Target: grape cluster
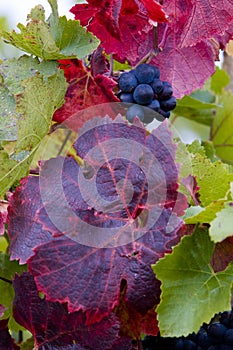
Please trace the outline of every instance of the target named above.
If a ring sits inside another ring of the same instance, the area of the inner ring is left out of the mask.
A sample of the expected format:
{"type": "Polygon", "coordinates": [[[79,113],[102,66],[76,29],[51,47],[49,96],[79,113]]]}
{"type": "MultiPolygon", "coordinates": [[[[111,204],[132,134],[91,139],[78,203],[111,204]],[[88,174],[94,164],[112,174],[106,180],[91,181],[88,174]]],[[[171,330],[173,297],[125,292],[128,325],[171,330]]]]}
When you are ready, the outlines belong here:
{"type": "Polygon", "coordinates": [[[212,322],[208,325],[204,324],[197,333],[193,333],[187,337],[173,338],[164,338],[159,336],[155,337],[151,336],[146,336],[142,342],[143,350],[233,350],[233,310],[224,312],[216,316],[212,322]]]}
{"type": "Polygon", "coordinates": [[[176,106],[176,99],[173,95],[173,90],[171,85],[169,82],[160,80],[160,72],[158,68],[149,64],[144,63],[139,65],[134,69],[128,72],[125,72],[120,75],[118,83],[120,90],[119,97],[122,102],[134,104],[127,108],[126,117],[131,123],[137,115],[143,122],[147,123],[151,122],[155,117],[155,113],[148,113],[149,109],[155,112],[165,118],[169,118],[171,109],[172,111],[176,106]]]}

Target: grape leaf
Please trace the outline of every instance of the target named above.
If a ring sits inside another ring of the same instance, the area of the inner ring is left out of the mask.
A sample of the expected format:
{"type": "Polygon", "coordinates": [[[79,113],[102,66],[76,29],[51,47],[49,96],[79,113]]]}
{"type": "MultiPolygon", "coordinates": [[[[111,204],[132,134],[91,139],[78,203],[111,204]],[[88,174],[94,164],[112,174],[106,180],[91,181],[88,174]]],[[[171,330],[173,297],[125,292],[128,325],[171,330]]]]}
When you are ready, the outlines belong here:
{"type": "Polygon", "coordinates": [[[47,81],[43,81],[43,77],[37,76],[30,78],[23,82],[24,90],[23,94],[17,96],[17,112],[24,116],[24,117],[19,120],[18,127],[18,140],[16,146],[17,151],[27,150],[31,151],[41,140],[48,132],[54,111],[60,107],[64,102],[63,98],[67,87],[62,71],[60,69],[57,73],[47,79],[47,81]]]}
{"type": "Polygon", "coordinates": [[[81,350],[99,348],[106,350],[114,349],[114,343],[121,340],[123,349],[126,344],[130,350],[131,340],[118,335],[119,329],[119,320],[113,313],[98,324],[88,326],[85,324],[86,320],[85,313],[79,312],[69,313],[66,306],[58,303],[48,301],[44,298],[40,298],[33,277],[28,273],[24,273],[20,276],[16,276],[13,283],[15,291],[14,308],[14,316],[16,320],[33,334],[35,341],[35,345],[40,349],[46,348],[47,349],[74,349],[81,350]]]}
{"type": "MultiPolygon", "coordinates": [[[[202,208],[200,209],[202,210],[197,213],[192,213],[192,215],[186,215],[191,212],[190,211],[191,208],[188,208],[186,211],[185,217],[182,218],[184,219],[186,224],[205,223],[209,223],[213,220],[215,219],[217,213],[223,209],[224,207],[225,200],[216,200],[218,201],[214,201],[204,208],[202,208]]],[[[194,210],[197,207],[193,207],[194,210]]]]}
{"type": "Polygon", "coordinates": [[[5,226],[7,215],[7,206],[8,206],[6,202],[2,201],[0,201],[0,235],[3,235],[5,230],[5,226]]]}
{"type": "Polygon", "coordinates": [[[71,20],[67,20],[65,16],[61,17],[57,17],[57,13],[53,12],[48,21],[45,20],[45,13],[44,9],[40,4],[30,11],[32,12],[27,16],[28,22],[26,26],[20,23],[17,26],[21,33],[14,31],[9,32],[5,31],[1,31],[1,34],[5,41],[24,51],[46,60],[52,60],[74,58],[78,57],[82,58],[94,51],[100,43],[91,33],[87,33],[85,28],[82,27],[78,21],[71,20]]]}
{"type": "Polygon", "coordinates": [[[233,258],[233,241],[232,237],[227,238],[221,242],[215,244],[215,247],[211,262],[212,268],[213,266],[214,271],[223,271],[228,265],[228,264],[232,262],[233,258]]]}
{"type": "Polygon", "coordinates": [[[17,59],[13,58],[3,61],[0,65],[0,73],[4,80],[4,85],[9,91],[12,95],[16,95],[24,92],[24,88],[21,82],[28,79],[39,74],[42,76],[44,81],[47,81],[48,78],[56,74],[57,72],[58,63],[55,61],[39,61],[39,59],[31,56],[23,55],[17,59]]]}
{"type": "MultiPolygon", "coordinates": [[[[215,34],[222,35],[232,22],[232,18],[231,14],[233,10],[233,4],[231,0],[226,0],[220,4],[218,0],[197,0],[192,3],[190,12],[184,27],[183,32],[180,39],[182,47],[188,46],[192,46],[199,42],[213,37],[215,34]],[[208,18],[208,21],[204,20],[208,18]]],[[[191,3],[186,0],[185,3],[191,3]]]]}
{"type": "Polygon", "coordinates": [[[214,314],[231,308],[231,290],[233,279],[233,264],[231,263],[225,271],[215,273],[210,265],[210,261],[214,250],[214,243],[210,241],[207,230],[202,230],[197,228],[193,235],[184,237],[179,245],[174,248],[172,254],[167,255],[154,265],[152,265],[157,278],[162,281],[162,288],[161,302],[157,308],[160,331],[163,336],[177,336],[186,335],[198,331],[203,322],[209,323],[214,314]]]}
{"type": "Polygon", "coordinates": [[[196,177],[198,185],[200,188],[199,192],[201,204],[204,206],[211,204],[211,202],[221,199],[224,199],[229,189],[232,176],[229,173],[227,165],[222,163],[219,161],[212,163],[209,159],[198,154],[196,154],[192,160],[192,174],[196,177]]]}
{"type": "Polygon", "coordinates": [[[217,212],[216,217],[210,224],[210,228],[209,233],[212,240],[216,243],[216,242],[220,242],[226,238],[230,236],[233,236],[232,219],[233,215],[233,202],[226,202],[223,209],[221,211],[217,212]]]}
{"type": "MultiPolygon", "coordinates": [[[[200,88],[204,83],[206,79],[214,73],[215,67],[213,57],[213,52],[211,46],[207,43],[203,42],[197,43],[196,46],[179,48],[180,32],[175,32],[173,28],[168,27],[166,34],[166,38],[165,43],[162,48],[164,50],[154,58],[151,62],[160,68],[161,74],[161,79],[168,81],[172,84],[175,96],[180,99],[184,94],[188,94],[195,89],[200,88]],[[193,64],[189,64],[191,60],[193,64]]],[[[164,26],[160,25],[159,30],[159,37],[161,40],[164,35],[164,26]]]]}
{"type": "Polygon", "coordinates": [[[224,107],[217,109],[216,115],[213,121],[212,127],[211,129],[210,138],[213,142],[217,156],[221,158],[225,162],[233,164],[233,134],[232,130],[233,118],[233,110],[231,101],[233,97],[231,93],[226,91],[221,95],[220,102],[224,107]]]}
{"type": "Polygon", "coordinates": [[[212,76],[211,81],[211,90],[217,94],[221,94],[224,88],[230,83],[230,79],[229,76],[226,71],[223,70],[216,67],[216,71],[214,75],[212,76]]]}
{"type": "Polygon", "coordinates": [[[19,325],[16,324],[12,316],[12,305],[14,294],[13,288],[12,285],[12,281],[16,272],[21,273],[27,268],[24,266],[19,266],[19,264],[18,263],[14,261],[10,261],[9,258],[8,254],[4,253],[0,253],[0,304],[1,304],[5,307],[5,311],[2,317],[3,318],[8,318],[10,327],[13,330],[20,330],[19,325]]]}
{"type": "MultiPolygon", "coordinates": [[[[102,103],[113,102],[118,102],[119,100],[114,94],[112,90],[116,85],[116,82],[112,79],[106,76],[99,74],[92,76],[91,72],[83,65],[82,61],[76,60],[71,61],[67,60],[65,61],[61,61],[61,68],[64,69],[65,76],[69,84],[65,97],[65,104],[54,113],[53,120],[60,122],[68,119],[73,116],[77,115],[78,111],[85,109],[91,106],[95,106],[102,103]]],[[[93,116],[89,113],[79,114],[79,115],[75,123],[77,131],[82,124],[93,116]]],[[[104,111],[107,112],[107,104],[104,111]]],[[[71,123],[74,123],[73,119],[71,119],[71,123]]]]}
{"type": "Polygon", "coordinates": [[[7,319],[5,320],[0,320],[0,346],[1,350],[20,350],[20,349],[15,343],[13,339],[12,339],[8,329],[8,321],[7,319]]]}
{"type": "Polygon", "coordinates": [[[9,92],[9,91],[4,85],[0,85],[1,102],[0,109],[0,141],[13,141],[17,139],[17,121],[19,116],[16,111],[16,104],[14,98],[9,92]]]}
{"type": "MultiPolygon", "coordinates": [[[[10,202],[8,221],[11,241],[11,259],[16,258],[28,262],[30,271],[34,275],[37,286],[52,301],[68,302],[69,311],[85,310],[88,325],[94,323],[106,316],[119,304],[119,296],[122,280],[127,284],[124,299],[128,307],[135,310],[141,317],[144,325],[147,312],[152,324],[152,314],[148,312],[156,307],[159,297],[159,286],[149,265],[154,262],[178,242],[182,234],[179,230],[183,222],[175,215],[175,211],[182,212],[187,205],[185,199],[177,203],[177,182],[178,172],[174,162],[175,150],[166,122],[148,136],[146,130],[137,124],[130,126],[120,117],[113,122],[110,118],[96,118],[86,124],[79,132],[79,137],[74,146],[77,153],[83,160],[84,164],[82,169],[72,157],[66,158],[60,157],[41,163],[40,176],[27,178],[13,196],[10,202]],[[60,193],[58,182],[61,177],[63,185],[60,193]],[[99,151],[91,156],[91,149],[99,151]],[[81,183],[77,180],[84,174],[81,183]],[[119,185],[117,192],[115,182],[119,185]],[[19,233],[19,225],[23,229],[19,233]]],[[[139,335],[143,328],[140,324],[135,331],[139,335]]]]}
{"type": "MultiPolygon", "coordinates": [[[[96,0],[90,0],[84,4],[76,4],[71,10],[75,17],[83,26],[87,26],[88,31],[92,32],[100,39],[103,46],[107,53],[114,53],[117,60],[121,62],[127,61],[132,65],[144,57],[153,47],[153,27],[149,22],[149,15],[143,4],[136,0],[123,0],[119,1],[115,0],[107,1],[102,1],[101,4],[96,0]]],[[[147,8],[153,10],[152,6],[158,6],[154,1],[150,1],[150,5],[146,0],[147,8]]],[[[162,12],[155,11],[157,12],[153,14],[153,21],[159,15],[158,21],[162,12]]],[[[165,21],[165,17],[163,13],[164,19],[165,21]]]]}

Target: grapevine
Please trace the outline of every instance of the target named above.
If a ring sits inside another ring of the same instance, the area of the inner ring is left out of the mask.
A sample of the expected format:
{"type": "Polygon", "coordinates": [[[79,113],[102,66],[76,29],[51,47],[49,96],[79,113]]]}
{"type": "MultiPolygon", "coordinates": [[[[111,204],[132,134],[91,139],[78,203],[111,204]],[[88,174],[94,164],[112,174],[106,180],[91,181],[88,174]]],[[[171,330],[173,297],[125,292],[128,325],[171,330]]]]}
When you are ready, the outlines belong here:
{"type": "Polygon", "coordinates": [[[48,0],[52,13],[46,18],[44,8],[39,4],[28,14],[26,24],[19,23],[16,30],[9,30],[0,24],[1,39],[0,52],[7,52],[1,45],[9,45],[21,50],[18,57],[0,58],[0,350],[164,350],[229,350],[233,348],[233,315],[232,302],[233,262],[232,236],[233,198],[233,123],[232,92],[227,88],[230,81],[229,74],[215,65],[221,48],[229,53],[233,30],[233,3],[228,0],[179,1],[113,0],[77,2],[70,10],[73,20],[60,15],[56,0],[48,0]],[[185,134],[198,129],[203,135],[184,143],[182,125],[186,126],[185,134]]]}

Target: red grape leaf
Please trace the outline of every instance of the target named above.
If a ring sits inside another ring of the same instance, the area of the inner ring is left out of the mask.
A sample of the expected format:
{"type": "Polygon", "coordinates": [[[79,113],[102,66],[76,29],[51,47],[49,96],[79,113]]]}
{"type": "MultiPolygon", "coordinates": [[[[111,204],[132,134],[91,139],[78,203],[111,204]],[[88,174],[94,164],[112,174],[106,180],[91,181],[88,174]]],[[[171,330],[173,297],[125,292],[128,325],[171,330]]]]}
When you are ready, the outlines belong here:
{"type": "MultiPolygon", "coordinates": [[[[152,319],[150,311],[154,309],[159,300],[159,285],[150,266],[172,248],[179,240],[181,235],[179,230],[183,222],[173,213],[178,196],[177,189],[178,171],[174,162],[175,149],[166,121],[149,136],[141,124],[128,125],[121,117],[113,121],[109,118],[97,118],[90,121],[80,130],[79,137],[74,146],[77,153],[84,161],[84,168],[80,167],[72,157],[66,158],[60,157],[41,163],[40,176],[33,179],[37,183],[32,190],[30,177],[16,192],[10,204],[9,217],[9,224],[10,235],[13,239],[11,254],[23,260],[27,256],[23,250],[14,253],[17,227],[14,220],[15,206],[20,204],[20,218],[24,231],[18,233],[17,239],[25,247],[25,239],[30,236],[32,243],[27,253],[32,255],[27,262],[39,289],[52,301],[67,302],[70,312],[81,310],[85,312],[87,324],[96,323],[108,316],[120,301],[120,292],[122,281],[126,281],[125,301],[129,310],[135,309],[135,313],[140,314],[143,325],[139,325],[135,331],[139,334],[148,322],[147,316],[152,319]],[[28,212],[29,203],[36,204],[31,213],[28,212]],[[41,245],[41,238],[44,234],[48,241],[41,245]],[[49,231],[55,238],[47,237],[49,231]],[[34,256],[31,250],[34,242],[34,256]],[[39,224],[40,232],[34,223],[39,224]],[[24,198],[21,202],[17,198],[24,198]]],[[[185,198],[182,207],[186,206],[185,198]]]]}
{"type": "Polygon", "coordinates": [[[35,341],[35,345],[42,349],[45,346],[50,349],[67,349],[74,350],[97,349],[110,350],[114,349],[114,343],[120,342],[130,349],[131,341],[124,337],[119,337],[119,320],[113,313],[109,317],[102,320],[100,323],[89,326],[85,325],[86,320],[85,313],[79,312],[69,313],[65,304],[47,301],[45,298],[40,298],[33,278],[30,274],[25,272],[20,276],[16,275],[13,284],[15,291],[15,296],[13,308],[14,316],[18,323],[22,325],[33,334],[35,341]]]}
{"type": "MultiPolygon", "coordinates": [[[[64,60],[60,61],[61,67],[64,71],[65,76],[69,84],[65,97],[65,102],[61,108],[60,108],[54,113],[53,120],[61,123],[74,115],[79,111],[95,105],[111,102],[119,102],[119,99],[114,94],[112,90],[116,86],[116,82],[112,79],[102,74],[97,74],[95,69],[95,76],[93,76],[90,70],[83,65],[82,61],[78,60],[64,60]]],[[[85,114],[76,121],[76,128],[81,127],[85,121],[87,121],[88,116],[85,114]]]]}
{"type": "Polygon", "coordinates": [[[83,26],[87,26],[88,31],[94,33],[101,41],[103,46],[107,53],[114,53],[117,60],[123,63],[126,59],[131,65],[135,64],[141,59],[153,48],[153,27],[149,22],[149,18],[159,21],[161,20],[166,21],[165,16],[161,9],[161,6],[154,1],[144,1],[147,6],[147,10],[145,7],[140,1],[134,0],[118,0],[102,1],[101,4],[96,0],[89,0],[87,4],[76,4],[70,11],[75,14],[75,19],[79,19],[83,26]],[[153,12],[154,7],[160,8],[161,11],[153,12]]]}
{"type": "Polygon", "coordinates": [[[229,237],[224,240],[223,241],[216,244],[211,263],[213,268],[216,272],[225,270],[225,269],[228,265],[233,259],[233,237],[229,237]]]}
{"type": "MultiPolygon", "coordinates": [[[[177,98],[181,98],[184,94],[188,94],[196,88],[200,88],[208,77],[214,73],[215,67],[213,57],[213,48],[210,43],[201,42],[192,47],[179,48],[178,45],[180,38],[180,33],[176,33],[169,27],[167,30],[165,44],[162,52],[153,59],[152,63],[160,68],[161,74],[161,79],[168,81],[173,85],[174,94],[177,98]]],[[[161,35],[162,37],[163,30],[161,30],[161,35]]]]}
{"type": "MultiPolygon", "coordinates": [[[[193,46],[199,42],[203,41],[212,37],[216,34],[223,35],[228,28],[232,20],[233,4],[232,0],[225,0],[220,2],[219,0],[196,0],[192,2],[192,8],[185,25],[180,39],[182,47],[193,46]]],[[[186,0],[188,4],[191,1],[186,0]]]]}
{"type": "Polygon", "coordinates": [[[0,201],[0,235],[3,235],[5,230],[5,225],[7,217],[7,205],[4,201],[0,201]]]}
{"type": "Polygon", "coordinates": [[[91,72],[94,77],[98,75],[99,74],[103,74],[109,71],[109,64],[106,57],[103,53],[103,49],[100,45],[93,53],[91,56],[91,61],[90,59],[91,67],[91,72]]]}
{"type": "Polygon", "coordinates": [[[8,320],[6,319],[2,320],[0,320],[0,349],[3,350],[18,350],[20,349],[15,343],[13,339],[12,339],[8,329],[8,320]]]}

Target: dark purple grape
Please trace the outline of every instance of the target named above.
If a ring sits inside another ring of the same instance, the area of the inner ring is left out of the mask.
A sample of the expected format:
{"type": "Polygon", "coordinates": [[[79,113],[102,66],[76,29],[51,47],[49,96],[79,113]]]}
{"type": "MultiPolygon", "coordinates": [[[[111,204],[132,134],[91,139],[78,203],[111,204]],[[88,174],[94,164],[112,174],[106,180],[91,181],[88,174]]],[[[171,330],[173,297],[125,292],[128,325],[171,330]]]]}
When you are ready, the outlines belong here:
{"type": "Polygon", "coordinates": [[[173,96],[172,95],[169,99],[165,100],[161,100],[160,103],[161,108],[165,111],[169,111],[173,110],[176,106],[176,98],[173,96]]]}
{"type": "Polygon", "coordinates": [[[139,104],[143,105],[147,105],[151,103],[153,99],[154,95],[154,94],[153,90],[151,86],[147,84],[139,84],[135,89],[133,95],[134,100],[139,104]]]}
{"type": "Polygon", "coordinates": [[[158,111],[159,115],[160,114],[165,118],[169,118],[170,116],[170,112],[169,111],[165,111],[160,108],[158,111]]]}
{"type": "Polygon", "coordinates": [[[156,78],[154,78],[150,85],[151,85],[152,88],[155,94],[157,95],[162,93],[164,87],[163,83],[160,79],[156,78]]]}
{"type": "Polygon", "coordinates": [[[226,311],[222,313],[221,312],[220,318],[220,322],[226,326],[227,327],[233,327],[233,316],[232,311],[226,311]]]}
{"type": "Polygon", "coordinates": [[[231,345],[224,344],[220,344],[219,349],[222,350],[232,350],[233,348],[231,345]]]}
{"type": "Polygon", "coordinates": [[[184,340],[182,337],[177,339],[176,338],[174,346],[174,350],[183,350],[184,348],[184,340]]]}
{"type": "Polygon", "coordinates": [[[214,343],[218,343],[218,344],[222,343],[223,338],[225,333],[226,333],[227,329],[224,325],[218,322],[217,322],[210,324],[207,329],[207,333],[209,337],[212,341],[214,343]]]}
{"type": "Polygon", "coordinates": [[[197,342],[203,349],[204,350],[208,349],[208,348],[211,344],[211,340],[210,340],[206,331],[203,327],[201,327],[197,334],[197,342]]]}
{"type": "Polygon", "coordinates": [[[147,107],[154,110],[154,111],[158,111],[160,108],[160,104],[158,100],[154,99],[150,104],[145,107],[147,107]]]}
{"type": "Polygon", "coordinates": [[[136,76],[131,72],[125,72],[121,74],[119,78],[118,84],[120,88],[123,92],[132,92],[138,84],[138,82],[136,76]]]}
{"type": "Polygon", "coordinates": [[[127,109],[126,115],[126,119],[131,122],[133,122],[133,121],[136,116],[141,120],[143,121],[144,117],[144,112],[142,107],[138,105],[135,104],[131,106],[127,109]]]}
{"type": "Polygon", "coordinates": [[[206,350],[220,350],[219,345],[215,344],[216,345],[212,345],[206,350]]]}
{"type": "Polygon", "coordinates": [[[170,83],[165,81],[164,83],[163,81],[163,91],[159,94],[158,95],[158,99],[160,100],[164,100],[168,99],[172,96],[173,92],[173,91],[172,87],[170,83]]]}
{"type": "Polygon", "coordinates": [[[120,93],[119,97],[122,102],[127,103],[132,103],[134,102],[133,98],[133,94],[131,93],[127,93],[123,92],[121,93],[120,93]]]}
{"type": "Polygon", "coordinates": [[[155,74],[155,77],[153,77],[159,79],[160,77],[160,71],[158,67],[154,66],[152,66],[154,70],[155,74]]]}
{"type": "Polygon", "coordinates": [[[224,343],[225,343],[232,346],[233,348],[233,329],[228,329],[225,333],[223,339],[224,343]]]}
{"type": "Polygon", "coordinates": [[[152,82],[155,76],[155,71],[154,67],[148,64],[144,63],[136,67],[136,68],[134,71],[134,73],[139,83],[144,84],[148,84],[152,82]]]}
{"type": "Polygon", "coordinates": [[[184,339],[183,346],[183,350],[196,350],[197,346],[196,343],[189,339],[184,339]]]}

